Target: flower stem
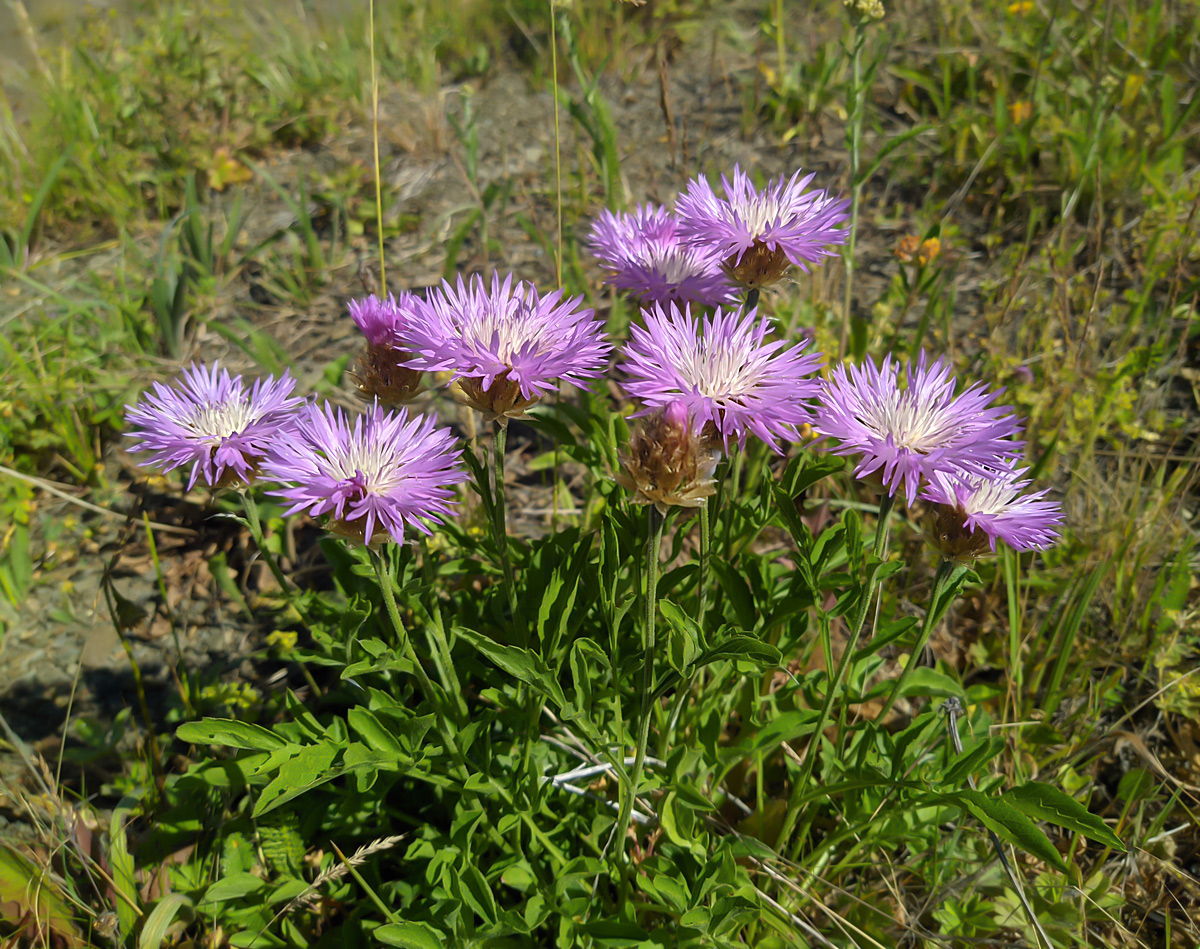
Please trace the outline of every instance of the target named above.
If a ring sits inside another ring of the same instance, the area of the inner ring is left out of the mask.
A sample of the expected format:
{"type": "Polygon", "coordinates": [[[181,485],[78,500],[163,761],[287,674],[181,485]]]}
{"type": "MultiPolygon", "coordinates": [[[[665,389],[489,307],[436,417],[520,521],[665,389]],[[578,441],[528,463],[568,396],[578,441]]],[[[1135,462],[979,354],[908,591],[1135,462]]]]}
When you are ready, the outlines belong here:
{"type": "Polygon", "coordinates": [[[847,128],[847,142],[850,161],[851,211],[844,258],[845,278],[842,325],[839,346],[839,358],[845,358],[850,330],[857,223],[863,184],[859,179],[863,115],[864,93],[862,79],[862,55],[866,33],[863,23],[856,23],[852,61],[853,78],[850,92],[852,108],[847,128]]]}
{"type": "Polygon", "coordinates": [[[758,304],[760,296],[760,287],[753,287],[748,290],[743,308],[743,314],[751,310],[756,308],[758,304]]]}
{"type": "Polygon", "coordinates": [[[517,604],[514,574],[509,552],[506,519],[506,512],[504,486],[504,468],[506,448],[507,421],[499,418],[494,424],[494,506],[493,539],[497,547],[503,572],[506,591],[511,611],[515,615],[517,611],[517,604]]]}
{"type": "Polygon", "coordinates": [[[293,588],[290,582],[286,579],[273,554],[268,547],[265,542],[261,521],[256,503],[249,489],[241,491],[242,502],[251,534],[257,548],[283,593],[290,598],[293,588]]]}
{"type": "Polygon", "coordinates": [[[894,497],[885,493],[881,498],[873,552],[876,562],[869,571],[866,585],[856,606],[849,635],[836,669],[828,684],[828,688],[806,751],[800,777],[794,783],[788,804],[788,810],[775,847],[777,852],[783,852],[788,843],[799,817],[799,803],[810,780],[819,754],[822,734],[829,721],[832,706],[846,676],[871,604],[878,586],[878,570],[886,545],[891,511],[894,504],[894,497]]]}
{"type": "Polygon", "coordinates": [[[886,702],[875,719],[882,723],[903,691],[903,688],[917,665],[934,629],[950,606],[953,597],[945,597],[946,592],[961,578],[968,568],[964,565],[948,560],[942,560],[935,577],[930,601],[920,635],[900,676],[896,681],[886,702]]]}
{"type": "Polygon", "coordinates": [[[711,509],[714,498],[708,497],[700,508],[700,533],[698,567],[698,602],[696,619],[699,626],[703,631],[706,618],[708,602],[708,592],[707,587],[711,549],[711,509]]]}
{"type": "Polygon", "coordinates": [[[420,540],[424,578],[431,598],[431,617],[433,621],[428,627],[428,634],[437,656],[437,664],[446,691],[453,699],[456,712],[460,721],[466,722],[468,712],[464,695],[452,660],[450,646],[446,636],[444,623],[434,581],[430,551],[426,539],[422,536],[420,540]]]}
{"type": "Polygon", "coordinates": [[[469,772],[466,762],[447,724],[444,706],[432,682],[426,672],[403,625],[392,589],[393,582],[382,551],[367,548],[376,569],[376,574],[389,618],[399,646],[413,667],[414,674],[424,698],[434,710],[436,726],[447,751],[462,768],[469,772]]]}
{"type": "Polygon", "coordinates": [[[649,734],[654,678],[655,627],[657,608],[656,601],[660,551],[663,531],[664,518],[653,505],[647,505],[649,536],[645,557],[646,574],[645,619],[643,627],[643,644],[644,658],[641,687],[639,727],[634,763],[630,775],[629,786],[621,802],[616,831],[615,842],[619,854],[625,854],[625,841],[644,764],[649,734]]]}

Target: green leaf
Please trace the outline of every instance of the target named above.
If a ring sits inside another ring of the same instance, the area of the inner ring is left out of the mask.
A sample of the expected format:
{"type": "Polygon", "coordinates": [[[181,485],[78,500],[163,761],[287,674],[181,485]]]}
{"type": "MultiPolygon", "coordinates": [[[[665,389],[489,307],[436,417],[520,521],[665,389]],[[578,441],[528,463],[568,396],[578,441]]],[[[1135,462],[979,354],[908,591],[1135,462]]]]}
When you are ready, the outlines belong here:
{"type": "Polygon", "coordinates": [[[972,790],[965,789],[956,792],[937,795],[942,801],[962,807],[978,819],[991,831],[1024,851],[1040,858],[1060,871],[1067,872],[1068,868],[1059,852],[1032,820],[1007,801],[972,790]]]}
{"type": "Polygon", "coordinates": [[[404,753],[399,741],[369,710],[360,706],[351,709],[347,714],[347,719],[350,725],[364,740],[368,746],[378,752],[400,756],[404,753]]]}
{"type": "Polygon", "coordinates": [[[137,942],[138,949],[160,949],[165,939],[167,931],[177,915],[183,914],[185,919],[190,919],[192,906],[191,899],[180,893],[171,893],[159,900],[146,918],[137,942]]]}
{"type": "Polygon", "coordinates": [[[186,723],[177,728],[177,737],[184,741],[195,744],[215,744],[244,749],[272,751],[283,748],[288,744],[284,739],[262,726],[231,719],[206,718],[198,722],[186,723]]]}
{"type": "Polygon", "coordinates": [[[497,908],[493,894],[482,874],[474,865],[468,865],[463,870],[460,877],[461,888],[464,901],[483,919],[488,923],[495,923],[497,916],[497,908]]]}
{"type": "Polygon", "coordinates": [[[748,630],[755,628],[758,617],[752,593],[746,581],[740,572],[721,559],[715,557],[711,559],[710,565],[729,601],[733,608],[738,625],[748,630]]]}
{"type": "Polygon", "coordinates": [[[943,780],[948,784],[957,784],[976,771],[980,766],[1000,753],[1004,748],[1004,741],[999,738],[993,738],[981,742],[975,747],[957,758],[952,762],[943,776],[943,780]]]}
{"type": "Polygon", "coordinates": [[[566,701],[556,677],[552,675],[542,659],[528,650],[502,644],[488,638],[469,628],[456,627],[455,634],[466,641],[499,668],[520,680],[539,689],[561,707],[565,705],[566,701]]]}
{"type": "Polygon", "coordinates": [[[408,921],[402,921],[383,925],[374,931],[374,935],[383,945],[402,947],[402,949],[443,949],[444,937],[427,924],[408,921]]]}
{"type": "Polygon", "coordinates": [[[702,654],[695,667],[722,660],[746,660],[769,666],[778,666],[782,660],[782,656],[778,649],[752,636],[741,634],[736,634],[729,637],[716,646],[702,654]]]}
{"type": "Polygon", "coordinates": [[[1073,831],[1120,852],[1127,852],[1122,842],[1100,817],[1092,813],[1081,803],[1057,788],[1040,782],[1029,782],[1002,793],[1001,799],[1006,800],[1024,814],[1036,820],[1042,820],[1073,831]]]}
{"type": "Polygon", "coordinates": [[[256,818],[336,777],[345,770],[341,767],[330,770],[330,766],[340,748],[330,743],[305,747],[299,754],[281,764],[277,775],[262,791],[252,813],[256,818]]]}
{"type": "Polygon", "coordinates": [[[966,697],[961,685],[954,679],[935,670],[924,667],[918,667],[912,671],[901,693],[903,695],[929,696],[946,698],[955,697],[965,700],[966,697]]]}
{"type": "Polygon", "coordinates": [[[260,877],[248,872],[236,872],[228,875],[212,884],[206,891],[201,901],[201,905],[222,902],[247,896],[265,887],[265,881],[260,877]]]}

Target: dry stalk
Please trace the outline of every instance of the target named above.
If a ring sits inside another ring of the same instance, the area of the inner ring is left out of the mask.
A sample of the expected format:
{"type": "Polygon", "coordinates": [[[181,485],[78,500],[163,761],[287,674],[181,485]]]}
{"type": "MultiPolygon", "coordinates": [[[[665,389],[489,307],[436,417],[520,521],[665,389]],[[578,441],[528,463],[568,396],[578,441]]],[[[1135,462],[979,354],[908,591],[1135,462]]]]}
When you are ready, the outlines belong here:
{"type": "Polygon", "coordinates": [[[334,865],[322,873],[303,891],[286,905],[273,919],[272,923],[281,916],[309,906],[317,899],[317,890],[326,883],[332,882],[348,874],[352,868],[361,865],[373,854],[393,848],[408,835],[404,834],[382,838],[360,847],[345,861],[334,865]]]}

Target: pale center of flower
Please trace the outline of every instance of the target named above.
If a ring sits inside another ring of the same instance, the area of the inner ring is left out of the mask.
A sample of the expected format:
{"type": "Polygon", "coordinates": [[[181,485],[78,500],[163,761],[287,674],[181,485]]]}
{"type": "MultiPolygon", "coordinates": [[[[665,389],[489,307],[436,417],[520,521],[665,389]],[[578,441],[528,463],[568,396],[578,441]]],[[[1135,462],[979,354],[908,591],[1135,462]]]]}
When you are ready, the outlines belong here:
{"type": "Polygon", "coordinates": [[[677,285],[682,283],[686,280],[703,272],[702,262],[695,255],[680,247],[655,244],[647,244],[639,255],[641,263],[662,277],[666,283],[677,285]]]}
{"type": "Polygon", "coordinates": [[[351,442],[343,451],[328,459],[333,475],[341,480],[337,490],[349,493],[382,495],[390,493],[404,480],[401,470],[401,463],[394,446],[385,441],[369,438],[351,442]]]}
{"type": "Polygon", "coordinates": [[[884,437],[890,435],[896,447],[922,454],[926,454],[944,445],[952,433],[952,421],[940,408],[916,405],[908,392],[892,392],[880,403],[866,407],[862,420],[884,437]]]}
{"type": "Polygon", "coordinates": [[[779,199],[771,193],[762,193],[752,195],[741,201],[732,202],[732,205],[752,237],[758,237],[781,217],[782,209],[779,199]]]}
{"type": "Polygon", "coordinates": [[[234,402],[212,403],[200,406],[186,416],[178,419],[179,423],[184,427],[197,439],[211,445],[218,445],[222,439],[239,433],[258,419],[259,413],[247,400],[234,402]]]}
{"type": "Polygon", "coordinates": [[[493,352],[502,363],[511,364],[513,356],[532,341],[539,342],[541,326],[540,321],[533,319],[534,314],[531,306],[523,300],[514,300],[501,307],[489,306],[479,315],[467,329],[474,341],[493,352]]]}
{"type": "Polygon", "coordinates": [[[746,353],[736,349],[726,347],[715,349],[702,345],[698,345],[689,352],[685,353],[679,369],[681,376],[694,385],[700,394],[716,401],[733,401],[752,392],[761,382],[761,366],[747,359],[746,353]]]}
{"type": "Polygon", "coordinates": [[[962,509],[967,514],[1001,514],[1008,508],[1017,493],[1008,481],[1002,478],[994,480],[987,478],[972,478],[962,509]]]}

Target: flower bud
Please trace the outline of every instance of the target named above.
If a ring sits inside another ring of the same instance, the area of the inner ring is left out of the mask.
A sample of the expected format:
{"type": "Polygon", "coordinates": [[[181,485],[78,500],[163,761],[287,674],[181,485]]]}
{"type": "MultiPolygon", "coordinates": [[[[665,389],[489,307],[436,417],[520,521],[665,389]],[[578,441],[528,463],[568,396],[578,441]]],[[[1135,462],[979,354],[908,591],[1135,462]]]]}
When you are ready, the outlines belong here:
{"type": "Polygon", "coordinates": [[[394,407],[410,400],[420,387],[422,372],[400,365],[409,355],[387,342],[376,343],[372,342],[360,356],[353,376],[359,396],[368,401],[377,400],[386,407],[394,407]]]}
{"type": "Polygon", "coordinates": [[[715,491],[715,468],[720,456],[692,425],[686,403],[674,400],[661,411],[647,418],[631,436],[628,454],[621,459],[624,470],[614,479],[633,494],[633,502],[639,504],[654,504],[660,513],[665,515],[670,507],[700,508],[715,491]]]}

